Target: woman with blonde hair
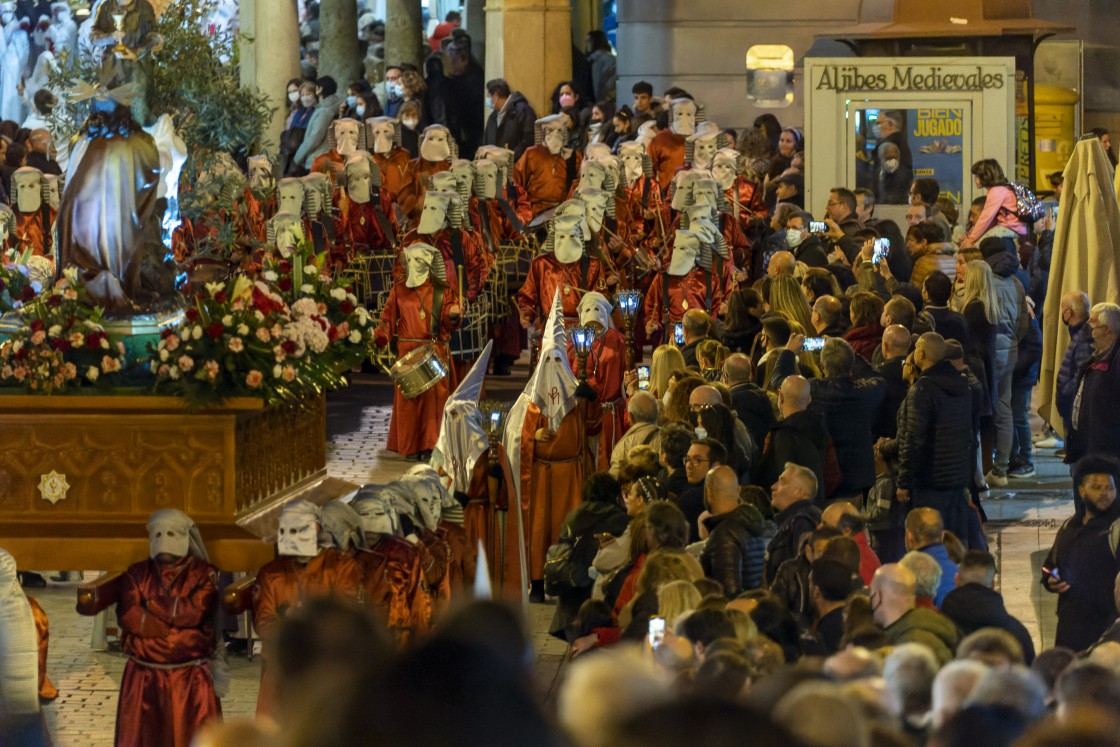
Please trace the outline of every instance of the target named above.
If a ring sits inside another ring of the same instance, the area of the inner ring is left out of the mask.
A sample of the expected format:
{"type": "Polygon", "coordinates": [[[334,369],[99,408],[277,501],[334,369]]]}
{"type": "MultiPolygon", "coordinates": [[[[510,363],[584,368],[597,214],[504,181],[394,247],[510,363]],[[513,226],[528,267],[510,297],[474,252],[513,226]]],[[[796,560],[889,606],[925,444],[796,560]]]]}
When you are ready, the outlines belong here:
{"type": "Polygon", "coordinates": [[[769,297],[770,311],[783,314],[789,321],[799,323],[803,330],[815,330],[811,320],[811,310],[800,284],[795,278],[785,275],[780,275],[771,279],[769,290],[769,297]]]}
{"type": "Polygon", "coordinates": [[[684,614],[697,608],[701,600],[701,595],[691,580],[678,579],[663,584],[658,590],[658,615],[665,619],[666,630],[672,630],[677,619],[684,614]]]}
{"type": "Polygon", "coordinates": [[[655,398],[662,400],[669,390],[669,377],[672,372],[685,369],[685,361],[679,348],[668,344],[663,344],[656,348],[653,354],[650,375],[649,391],[655,398]]]}
{"type": "Polygon", "coordinates": [[[983,371],[973,371],[981,381],[985,391],[984,404],[979,415],[986,418],[993,415],[998,399],[995,364],[993,356],[996,346],[996,325],[998,318],[998,298],[996,294],[993,271],[985,260],[974,260],[967,263],[964,275],[963,289],[958,308],[968,326],[968,337],[964,351],[966,361],[982,361],[983,371]]]}

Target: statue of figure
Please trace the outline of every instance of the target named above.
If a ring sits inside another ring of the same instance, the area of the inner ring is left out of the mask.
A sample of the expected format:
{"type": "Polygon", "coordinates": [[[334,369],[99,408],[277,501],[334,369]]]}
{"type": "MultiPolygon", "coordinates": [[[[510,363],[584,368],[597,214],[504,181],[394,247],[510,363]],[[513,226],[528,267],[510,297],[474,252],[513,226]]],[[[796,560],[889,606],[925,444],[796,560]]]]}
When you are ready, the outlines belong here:
{"type": "Polygon", "coordinates": [[[93,47],[106,48],[102,59],[101,85],[109,89],[131,84],[135,94],[131,107],[134,118],[142,125],[148,125],[148,89],[152,71],[151,53],[162,49],[163,39],[158,32],[155,12],[149,0],[107,0],[98,8],[90,34],[93,47]]]}

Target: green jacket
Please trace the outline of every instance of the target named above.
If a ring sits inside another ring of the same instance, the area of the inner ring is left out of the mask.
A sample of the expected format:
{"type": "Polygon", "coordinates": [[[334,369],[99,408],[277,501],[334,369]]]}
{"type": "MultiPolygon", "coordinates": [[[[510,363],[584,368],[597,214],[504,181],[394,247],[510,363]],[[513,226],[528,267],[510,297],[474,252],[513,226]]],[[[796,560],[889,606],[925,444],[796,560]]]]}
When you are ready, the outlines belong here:
{"type": "Polygon", "coordinates": [[[959,641],[959,632],[952,621],[937,611],[925,608],[916,608],[911,610],[885,629],[884,633],[889,644],[895,646],[905,643],[922,643],[931,649],[942,666],[953,660],[955,649],[959,641]]]}

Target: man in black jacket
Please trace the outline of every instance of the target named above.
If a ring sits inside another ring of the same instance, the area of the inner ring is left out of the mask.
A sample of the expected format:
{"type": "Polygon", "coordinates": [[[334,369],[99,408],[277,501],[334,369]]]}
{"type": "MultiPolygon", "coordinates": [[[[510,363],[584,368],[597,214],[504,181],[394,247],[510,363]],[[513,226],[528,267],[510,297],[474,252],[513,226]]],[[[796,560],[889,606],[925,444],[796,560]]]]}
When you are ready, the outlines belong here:
{"type": "Polygon", "coordinates": [[[1022,623],[1007,612],[1002,596],[993,589],[996,568],[994,559],[991,554],[985,551],[973,549],[968,551],[958,570],[955,588],[945,596],[939,610],[954,622],[964,636],[986,627],[1000,628],[1012,634],[1022,647],[1025,665],[1030,666],[1034,658],[1035,650],[1030,634],[1022,623]]]}
{"type": "Polygon", "coordinates": [[[680,349],[686,366],[698,366],[696,355],[696,349],[700,343],[709,338],[712,326],[712,320],[708,313],[701,309],[690,309],[685,312],[682,322],[682,327],[685,345],[680,349]]]}
{"type": "Polygon", "coordinates": [[[776,420],[769,397],[760,387],[753,383],[753,369],[749,356],[741,353],[736,353],[728,356],[724,363],[721,381],[730,388],[732,407],[739,419],[746,427],[756,445],[763,444],[767,434],[775,424],[776,420]]]}
{"type": "Polygon", "coordinates": [[[824,467],[829,437],[824,415],[819,412],[808,410],[811,398],[809,381],[800,375],[792,375],[784,379],[779,390],[779,407],[782,417],[770,432],[755,483],[764,487],[777,481],[789,462],[803,465],[813,473],[816,479],[811,499],[823,500],[824,467]]]}
{"type": "Polygon", "coordinates": [[[699,521],[705,510],[705,494],[704,483],[705,477],[710,470],[727,464],[727,448],[720,442],[710,437],[693,441],[684,460],[685,474],[689,482],[677,497],[676,504],[689,522],[689,542],[700,541],[699,521]]]}
{"type": "Polygon", "coordinates": [[[771,489],[771,505],[777,513],[774,519],[778,529],[766,549],[765,578],[768,585],[776,578],[778,568],[785,561],[796,557],[800,549],[802,536],[814,530],[820,521],[821,513],[812,501],[818,490],[817,479],[811,469],[789,461],[771,489]]]}
{"type": "Polygon", "coordinates": [[[814,220],[809,212],[801,212],[792,214],[788,220],[786,226],[787,242],[796,260],[803,263],[809,267],[819,267],[823,268],[828,266],[828,258],[819,237],[809,232],[809,224],[814,220]]]}
{"type": "Polygon", "coordinates": [[[766,540],[766,523],[759,511],[749,504],[740,503],[737,476],[730,467],[722,466],[709,470],[704,481],[705,500],[710,515],[702,520],[709,534],[700,561],[706,576],[721,583],[725,595],[732,599],[744,591],[761,587],[766,540]]]}
{"type": "Polygon", "coordinates": [[[881,347],[883,361],[875,367],[876,372],[884,379],[886,390],[875,432],[876,437],[893,439],[897,434],[897,413],[907,394],[909,386],[907,381],[903,378],[903,365],[910,351],[911,341],[911,334],[905,327],[895,324],[886,328],[883,335],[881,347]]]}
{"type": "Polygon", "coordinates": [[[1113,303],[1098,303],[1092,307],[1088,322],[1092,338],[1093,354],[1080,374],[1080,380],[1071,411],[1072,432],[1068,435],[1067,450],[1067,462],[1072,462],[1087,454],[1105,454],[1120,458],[1120,430],[1117,426],[1112,406],[1120,399],[1120,306],[1113,303]]]}
{"type": "Polygon", "coordinates": [[[964,540],[969,534],[966,490],[971,474],[972,396],[967,379],[946,360],[946,342],[940,334],[930,332],[920,336],[912,357],[913,364],[921,373],[902,404],[898,421],[898,469],[896,494],[899,501],[914,507],[931,507],[940,512],[946,528],[964,540]]]}
{"type": "Polygon", "coordinates": [[[511,92],[509,85],[504,79],[496,78],[486,83],[487,96],[493,109],[488,118],[485,129],[484,143],[510,149],[514,152],[514,161],[518,160],[526,149],[534,144],[534,125],[537,118],[533,108],[520,92],[511,92]]]}
{"type": "Polygon", "coordinates": [[[850,498],[858,497],[862,500],[863,494],[875,481],[875,470],[872,431],[879,417],[886,392],[886,382],[876,374],[858,378],[854,375],[853,368],[856,355],[848,342],[841,338],[831,337],[826,339],[820,358],[823,377],[810,380],[811,403],[809,409],[824,414],[829,435],[835,447],[841,479],[832,497],[850,498]]]}
{"type": "Polygon", "coordinates": [[[953,339],[959,341],[966,350],[970,344],[967,323],[962,315],[954,311],[948,306],[953,290],[953,281],[944,273],[939,270],[933,270],[926,278],[923,284],[922,293],[924,304],[923,309],[929,313],[934,323],[934,329],[947,340],[953,339]]]}

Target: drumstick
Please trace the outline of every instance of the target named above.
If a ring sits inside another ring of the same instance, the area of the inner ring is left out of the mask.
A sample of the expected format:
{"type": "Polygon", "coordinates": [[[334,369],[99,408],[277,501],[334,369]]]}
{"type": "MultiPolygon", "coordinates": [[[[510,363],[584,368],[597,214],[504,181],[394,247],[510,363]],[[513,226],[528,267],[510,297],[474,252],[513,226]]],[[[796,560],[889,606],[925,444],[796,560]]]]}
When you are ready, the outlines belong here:
{"type": "Polygon", "coordinates": [[[461,304],[465,302],[463,290],[464,284],[464,268],[461,264],[458,268],[458,276],[459,298],[461,304]]]}

